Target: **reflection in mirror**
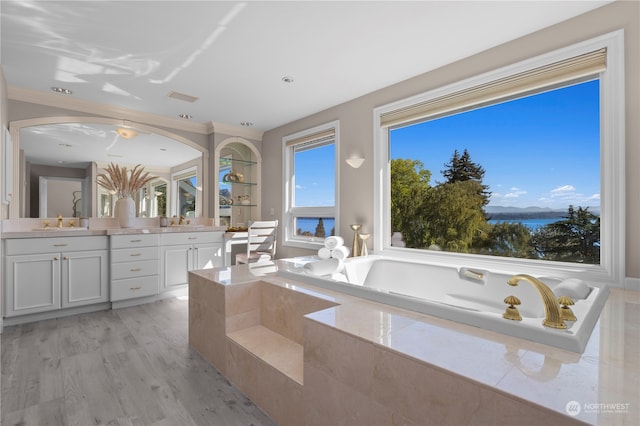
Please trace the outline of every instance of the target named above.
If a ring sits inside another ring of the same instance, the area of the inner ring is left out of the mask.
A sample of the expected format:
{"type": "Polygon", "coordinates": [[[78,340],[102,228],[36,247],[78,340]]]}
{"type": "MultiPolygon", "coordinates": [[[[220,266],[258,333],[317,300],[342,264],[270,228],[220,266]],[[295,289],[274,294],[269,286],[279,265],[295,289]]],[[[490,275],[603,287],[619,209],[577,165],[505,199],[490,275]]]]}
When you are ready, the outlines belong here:
{"type": "MultiPolygon", "coordinates": [[[[89,217],[113,217],[116,198],[95,183],[95,176],[111,162],[130,168],[140,163],[152,174],[163,177],[148,185],[137,197],[137,212],[140,217],[154,217],[171,214],[171,189],[168,184],[171,173],[181,173],[181,164],[187,169],[193,168],[194,161],[202,168],[204,151],[177,140],[153,132],[151,127],[124,122],[120,125],[93,123],[63,123],[38,125],[20,128],[19,135],[20,161],[20,176],[24,183],[20,189],[19,217],[43,217],[40,205],[40,177],[89,179],[82,193],[82,207],[79,214],[89,217]]],[[[199,211],[194,207],[193,212],[199,211]]]]}
{"type": "Polygon", "coordinates": [[[39,217],[54,217],[61,215],[64,217],[83,217],[83,212],[87,212],[87,195],[86,180],[77,178],[66,178],[48,177],[40,176],[39,181],[39,217]]]}

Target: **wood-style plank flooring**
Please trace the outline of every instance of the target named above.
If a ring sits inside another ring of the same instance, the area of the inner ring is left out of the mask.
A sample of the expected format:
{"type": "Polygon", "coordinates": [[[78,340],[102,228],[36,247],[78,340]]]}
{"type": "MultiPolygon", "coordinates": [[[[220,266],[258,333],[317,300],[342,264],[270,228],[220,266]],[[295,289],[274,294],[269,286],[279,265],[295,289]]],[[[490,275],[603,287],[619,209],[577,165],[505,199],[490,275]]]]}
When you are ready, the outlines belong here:
{"type": "Polygon", "coordinates": [[[18,425],[75,425],[79,426],[102,425],[143,425],[166,426],[193,425],[274,425],[273,421],[188,345],[188,301],[171,298],[149,304],[9,327],[5,327],[1,340],[2,369],[1,376],[1,417],[3,426],[18,425]]]}

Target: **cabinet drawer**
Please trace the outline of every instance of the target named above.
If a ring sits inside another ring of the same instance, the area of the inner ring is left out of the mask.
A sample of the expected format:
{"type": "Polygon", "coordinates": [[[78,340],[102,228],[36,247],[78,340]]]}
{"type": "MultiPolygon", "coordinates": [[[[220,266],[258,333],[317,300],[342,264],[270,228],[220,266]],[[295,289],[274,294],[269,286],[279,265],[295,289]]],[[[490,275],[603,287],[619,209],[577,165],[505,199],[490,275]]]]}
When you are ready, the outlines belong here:
{"type": "Polygon", "coordinates": [[[186,233],[176,233],[162,234],[160,240],[162,245],[177,245],[190,244],[213,243],[222,242],[223,236],[223,232],[188,232],[186,233]]]}
{"type": "Polygon", "coordinates": [[[104,236],[78,236],[76,237],[49,237],[37,238],[15,239],[9,239],[5,240],[5,255],[11,255],[45,253],[55,253],[71,251],[108,250],[108,239],[104,236]]]}
{"type": "Polygon", "coordinates": [[[111,301],[117,301],[146,296],[154,295],[158,293],[159,283],[159,279],[157,275],[155,276],[151,276],[136,278],[117,280],[112,280],[111,285],[111,301]]]}
{"type": "Polygon", "coordinates": [[[111,249],[128,248],[148,246],[157,246],[159,242],[159,238],[158,234],[134,234],[130,235],[115,235],[111,236],[111,249]]]}
{"type": "Polygon", "coordinates": [[[156,245],[156,247],[144,247],[125,249],[117,249],[111,251],[111,263],[129,262],[133,262],[147,260],[155,260],[159,259],[159,249],[156,245]]]}
{"type": "Polygon", "coordinates": [[[111,279],[113,280],[146,276],[151,275],[157,275],[159,272],[159,260],[148,260],[146,261],[116,263],[111,265],[111,279]]]}

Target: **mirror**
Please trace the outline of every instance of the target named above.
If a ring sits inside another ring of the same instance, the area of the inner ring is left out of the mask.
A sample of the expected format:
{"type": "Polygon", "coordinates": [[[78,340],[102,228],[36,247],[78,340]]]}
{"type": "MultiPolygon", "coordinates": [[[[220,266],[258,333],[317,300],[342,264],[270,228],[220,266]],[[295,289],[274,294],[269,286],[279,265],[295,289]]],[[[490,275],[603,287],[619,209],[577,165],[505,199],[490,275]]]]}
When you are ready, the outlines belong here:
{"type": "MultiPolygon", "coordinates": [[[[95,183],[96,176],[111,162],[129,167],[142,164],[149,175],[158,176],[136,195],[137,212],[139,217],[154,217],[177,214],[178,205],[171,207],[172,195],[171,176],[196,168],[199,177],[206,173],[205,149],[186,139],[159,129],[123,121],[96,119],[103,122],[61,122],[19,126],[14,134],[15,144],[19,149],[19,159],[13,161],[19,171],[18,185],[14,185],[14,193],[19,193],[17,206],[10,217],[54,217],[61,213],[65,217],[112,217],[115,200],[114,196],[95,183]],[[80,187],[71,188],[72,182],[80,183],[80,187]],[[54,200],[63,200],[59,205],[54,200]]],[[[202,206],[190,210],[193,217],[202,211],[202,206]]]]}

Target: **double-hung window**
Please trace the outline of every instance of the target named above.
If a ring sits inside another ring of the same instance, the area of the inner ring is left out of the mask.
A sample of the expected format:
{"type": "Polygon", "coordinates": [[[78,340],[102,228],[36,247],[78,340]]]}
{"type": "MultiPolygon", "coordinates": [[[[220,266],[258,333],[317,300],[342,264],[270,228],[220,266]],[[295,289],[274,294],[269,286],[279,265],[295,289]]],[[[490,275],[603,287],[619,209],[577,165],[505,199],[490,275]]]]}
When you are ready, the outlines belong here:
{"type": "Polygon", "coordinates": [[[579,276],[589,279],[619,283],[624,276],[624,81],[621,32],[616,32],[378,108],[374,112],[376,166],[381,180],[376,182],[376,233],[380,236],[373,246],[377,251],[465,266],[488,267],[511,265],[516,272],[579,276]],[[396,244],[398,234],[405,237],[401,244],[396,244]]]}
{"type": "Polygon", "coordinates": [[[339,141],[339,122],[335,121],[283,138],[284,159],[285,163],[283,180],[284,184],[284,244],[305,248],[314,248],[321,245],[326,237],[335,235],[338,224],[336,203],[338,190],[337,164],[339,141]]]}

